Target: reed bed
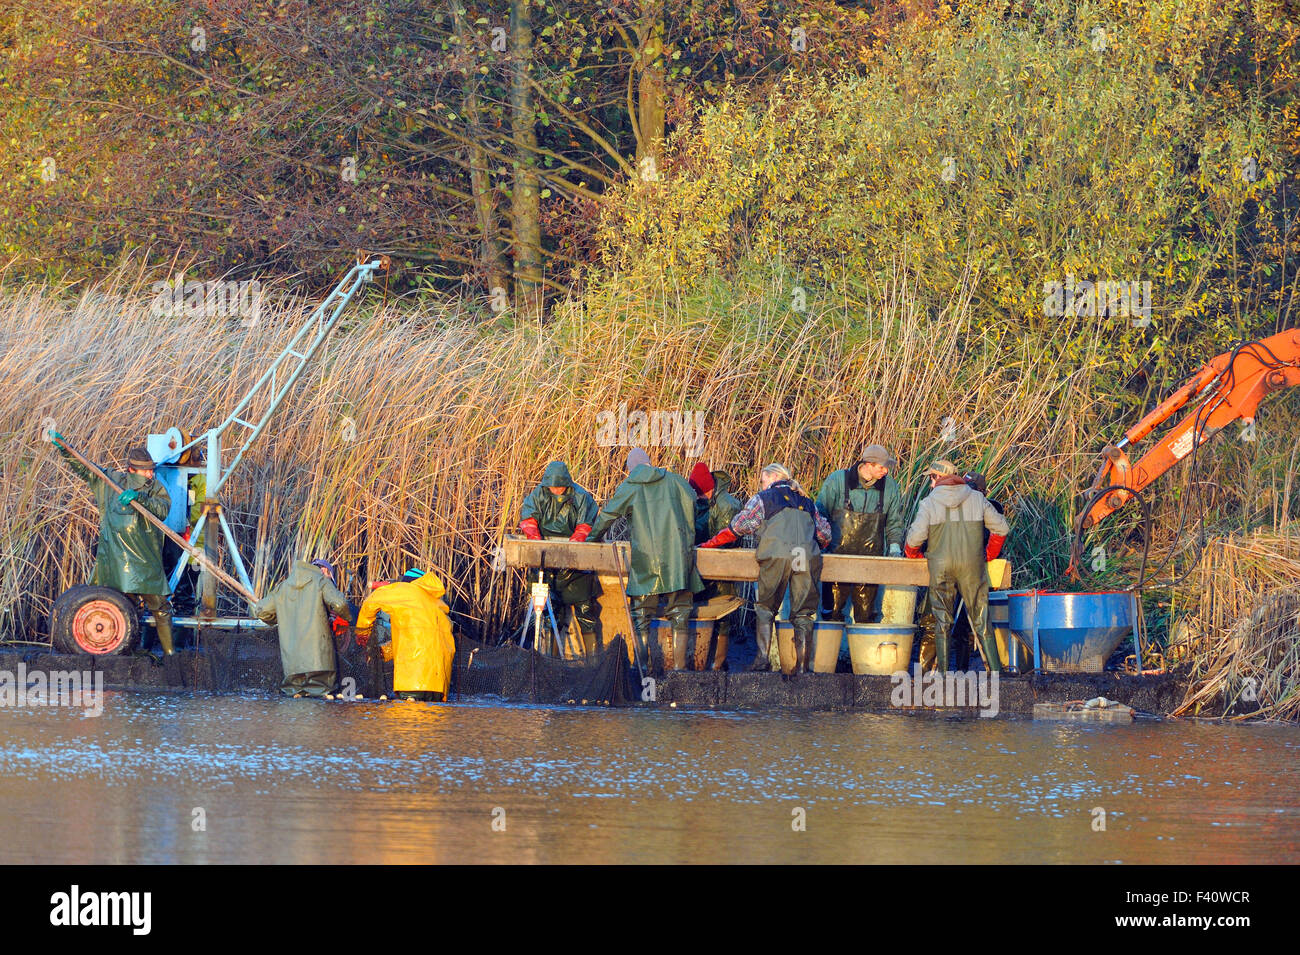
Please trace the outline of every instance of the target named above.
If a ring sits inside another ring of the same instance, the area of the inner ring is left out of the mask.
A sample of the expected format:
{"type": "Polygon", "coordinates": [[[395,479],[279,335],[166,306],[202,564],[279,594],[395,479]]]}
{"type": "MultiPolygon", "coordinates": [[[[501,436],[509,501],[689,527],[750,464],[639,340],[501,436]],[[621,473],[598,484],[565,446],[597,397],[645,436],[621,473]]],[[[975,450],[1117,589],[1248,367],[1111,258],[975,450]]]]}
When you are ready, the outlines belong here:
{"type": "MultiPolygon", "coordinates": [[[[294,557],[328,556],[343,568],[354,597],[371,581],[416,565],[442,573],[460,623],[483,637],[498,633],[523,595],[518,576],[494,566],[494,552],[549,458],[568,460],[576,479],[603,500],[621,479],[629,440],[600,441],[599,421],[622,410],[702,414],[702,441],[696,449],[668,439],[649,449],[654,463],[683,472],[698,458],[731,471],[748,494],[763,463],[782,460],[811,492],[866,440],[884,442],[902,459],[898,476],[909,499],[920,497],[923,467],[940,455],[985,471],[1016,522],[1009,550],[1024,585],[1052,581],[1065,564],[1071,500],[1090,477],[1112,406],[1096,398],[1097,364],[1071,364],[1029,341],[974,334],[970,322],[971,275],[950,302],[926,303],[901,263],[886,286],[871,290],[870,310],[844,296],[813,296],[806,311],[792,311],[785,279],[686,293],[668,284],[630,294],[615,282],[593,289],[543,322],[493,322],[455,302],[359,302],[247,458],[223,497],[258,593],[282,576],[294,557]]],[[[47,418],[75,446],[102,463],[118,465],[125,446],[173,425],[196,434],[224,417],[268,365],[305,314],[305,303],[287,296],[266,307],[251,328],[229,318],[161,318],[151,315],[144,273],[123,273],[84,292],[36,286],[0,290],[0,607],[10,608],[17,633],[40,635],[55,595],[89,575],[97,526],[89,495],[39,435],[47,418]]],[[[226,594],[223,609],[240,613],[238,601],[226,594]]]]}
{"type": "Polygon", "coordinates": [[[1194,586],[1187,590],[1192,609],[1170,643],[1170,655],[1188,669],[1189,689],[1175,715],[1199,715],[1232,719],[1300,720],[1300,528],[1284,534],[1264,532],[1211,540],[1194,586]]]}

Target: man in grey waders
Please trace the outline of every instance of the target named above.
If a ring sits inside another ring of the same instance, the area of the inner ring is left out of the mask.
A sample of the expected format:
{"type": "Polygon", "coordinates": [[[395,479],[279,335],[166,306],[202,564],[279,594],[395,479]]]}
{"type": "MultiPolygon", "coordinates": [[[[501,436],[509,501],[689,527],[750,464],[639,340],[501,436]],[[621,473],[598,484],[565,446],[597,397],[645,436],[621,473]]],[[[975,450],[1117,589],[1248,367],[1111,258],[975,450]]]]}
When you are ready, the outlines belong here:
{"type": "Polygon", "coordinates": [[[759,538],[756,552],[759,574],[755,607],[757,655],[750,669],[756,671],[770,669],[768,658],[775,620],[788,588],[790,593],[790,614],[794,632],[794,660],[781,659],[782,671],[785,676],[812,669],[814,632],[820,593],[821,548],[831,541],[831,526],[814,502],[806,497],[787,469],[779,464],[770,464],[760,473],[760,492],[751,498],[729,524],[701,547],[726,546],[745,534],[754,534],[759,538]]]}
{"type": "Polygon", "coordinates": [[[162,534],[130,505],[134,500],[160,520],[165,520],[170,509],[170,496],[155,476],[155,463],[144,447],[131,447],[126,450],[127,471],[104,470],[108,478],[124,490],[119,495],[103,479],[72,457],[65,448],[61,434],[50,431],[50,439],[71,470],[89,484],[96,501],[100,520],[99,539],[92,583],[113,588],[131,597],[138,597],[154,615],[156,631],[168,666],[174,666],[174,649],[169,585],[162,564],[162,534]]]}
{"type": "Polygon", "coordinates": [[[295,561],[288,577],[253,607],[253,614],[259,619],[277,627],[283,668],[282,693],[295,698],[304,696],[332,698],[337,680],[335,643],[329,614],[333,613],[350,625],[353,621],[353,614],[346,598],[336,586],[334,568],[327,560],[295,561]]]}
{"type": "MultiPolygon", "coordinates": [[[[525,498],[521,508],[520,531],[529,539],[566,540],[582,543],[587,539],[598,511],[595,499],[588,491],[573,481],[566,463],[556,460],[546,466],[540,483],[525,498]]],[[[596,580],[593,573],[568,569],[549,569],[544,571],[544,579],[551,590],[557,628],[561,634],[568,634],[570,611],[577,620],[586,656],[590,657],[599,650],[597,632],[600,610],[595,596],[596,580]]]]}
{"type": "Polygon", "coordinates": [[[595,542],[621,517],[629,517],[631,556],[626,592],[631,601],[631,615],[636,639],[649,649],[652,669],[661,670],[657,641],[650,640],[650,623],[662,596],[667,604],[666,615],[671,624],[671,669],[685,669],[693,595],[704,589],[695,565],[695,494],[685,479],[667,470],[651,466],[648,455],[642,448],[633,448],[627,458],[628,475],[604,505],[588,539],[595,542]]]}
{"type": "MultiPolygon", "coordinates": [[[[833,472],[823,481],[816,503],[830,519],[833,535],[830,549],[839,554],[882,556],[901,556],[904,530],[904,507],[900,488],[890,472],[898,463],[882,445],[873,444],[864,448],[856,464],[852,467],[833,472]]],[[[854,622],[870,623],[879,585],[832,582],[824,586],[829,609],[828,620],[844,621],[844,606],[851,594],[854,622]]]]}
{"type": "Polygon", "coordinates": [[[938,460],[927,470],[933,490],[921,503],[906,538],[906,557],[927,559],[930,578],[929,599],[935,627],[936,662],[940,671],[948,671],[949,635],[952,630],[956,597],[960,593],[969,614],[972,636],[981,642],[986,669],[1000,671],[1000,660],[989,619],[988,604],[989,579],[986,563],[999,555],[1009,529],[1007,521],[983,495],[969,486],[951,461],[938,460]],[[989,535],[987,545],[983,537],[987,528],[989,535]]]}

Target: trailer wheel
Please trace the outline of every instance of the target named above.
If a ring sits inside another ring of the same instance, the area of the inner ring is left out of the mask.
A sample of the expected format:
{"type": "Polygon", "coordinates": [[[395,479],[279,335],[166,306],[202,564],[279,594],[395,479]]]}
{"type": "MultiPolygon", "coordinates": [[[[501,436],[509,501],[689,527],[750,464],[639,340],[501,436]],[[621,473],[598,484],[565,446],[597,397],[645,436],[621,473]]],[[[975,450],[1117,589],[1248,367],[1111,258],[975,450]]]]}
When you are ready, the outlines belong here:
{"type": "Polygon", "coordinates": [[[56,598],[51,614],[51,631],[54,647],[62,652],[75,654],[110,655],[126,653],[138,642],[140,628],[138,611],[133,601],[122,593],[112,588],[93,585],[76,585],[56,598]]]}

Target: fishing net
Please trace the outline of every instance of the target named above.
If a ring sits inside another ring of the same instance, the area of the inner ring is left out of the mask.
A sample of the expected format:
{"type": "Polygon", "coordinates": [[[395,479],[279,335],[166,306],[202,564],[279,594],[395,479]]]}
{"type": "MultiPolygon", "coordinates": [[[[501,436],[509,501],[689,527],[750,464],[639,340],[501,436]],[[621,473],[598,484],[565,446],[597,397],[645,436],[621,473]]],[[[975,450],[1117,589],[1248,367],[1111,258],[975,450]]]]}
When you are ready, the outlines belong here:
{"type": "Polygon", "coordinates": [[[621,635],[605,646],[591,663],[561,660],[508,644],[494,647],[465,638],[458,640],[451,684],[453,698],[472,695],[494,696],[508,701],[553,704],[624,705],[639,700],[627,659],[626,645],[621,635]]]}

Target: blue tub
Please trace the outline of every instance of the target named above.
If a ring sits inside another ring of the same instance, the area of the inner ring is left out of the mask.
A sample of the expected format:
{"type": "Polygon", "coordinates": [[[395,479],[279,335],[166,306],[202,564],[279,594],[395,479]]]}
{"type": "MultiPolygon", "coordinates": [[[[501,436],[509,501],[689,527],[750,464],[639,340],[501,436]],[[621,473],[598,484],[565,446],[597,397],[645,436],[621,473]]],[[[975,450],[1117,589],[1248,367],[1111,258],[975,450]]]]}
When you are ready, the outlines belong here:
{"type": "Polygon", "coordinates": [[[1135,596],[1127,592],[1059,593],[1028,591],[1007,594],[1009,629],[1032,650],[1037,636],[1042,668],[1062,672],[1102,672],[1108,659],[1123,639],[1133,631],[1136,609],[1135,596]]]}

